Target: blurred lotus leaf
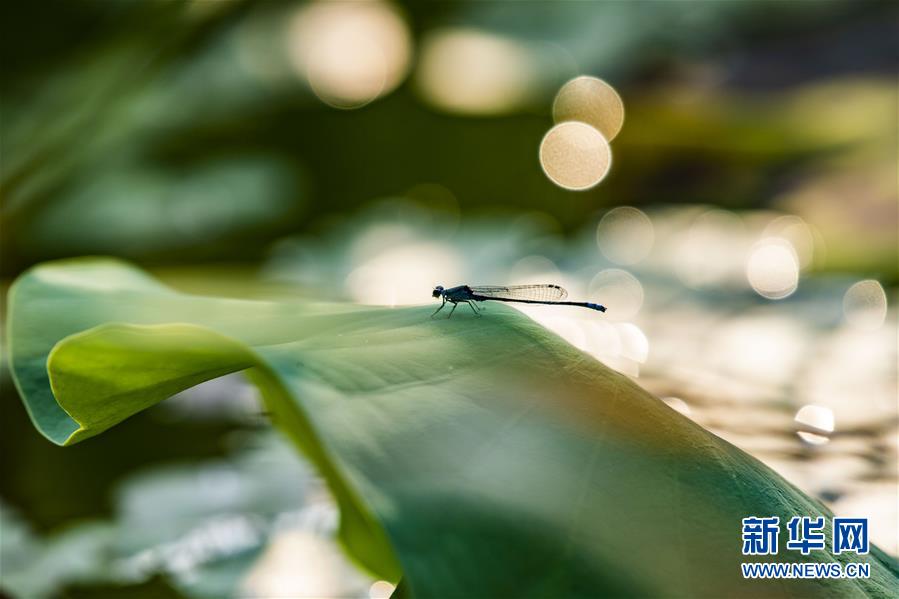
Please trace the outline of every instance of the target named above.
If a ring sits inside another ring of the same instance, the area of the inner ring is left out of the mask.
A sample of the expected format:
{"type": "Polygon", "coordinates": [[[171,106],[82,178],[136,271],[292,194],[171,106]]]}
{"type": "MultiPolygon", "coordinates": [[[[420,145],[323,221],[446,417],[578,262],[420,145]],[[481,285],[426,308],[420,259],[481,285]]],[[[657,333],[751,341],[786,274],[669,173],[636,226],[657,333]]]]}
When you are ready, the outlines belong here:
{"type": "Polygon", "coordinates": [[[0,505],[0,524],[4,533],[0,537],[0,560],[3,564],[2,588],[13,592],[22,597],[46,597],[65,583],[90,582],[104,582],[110,579],[103,565],[115,535],[114,527],[106,523],[88,522],[72,527],[53,536],[52,540],[44,540],[37,537],[23,520],[8,505],[0,505]]]}
{"type": "MultiPolygon", "coordinates": [[[[248,576],[266,548],[301,534],[316,543],[314,555],[293,555],[305,563],[291,569],[301,581],[329,564],[318,553],[332,548],[330,537],[335,527],[335,509],[320,492],[318,480],[282,437],[267,433],[246,438],[229,458],[195,465],[164,466],[129,476],[115,492],[115,515],[110,521],[83,521],[46,536],[37,536],[12,508],[0,503],[0,523],[4,529],[0,541],[0,558],[7,570],[0,585],[15,596],[36,598],[57,596],[62,589],[104,586],[126,588],[129,595],[156,575],[166,574],[170,585],[188,597],[211,598],[235,595],[235,589],[244,589],[240,596],[258,596],[248,576]]],[[[349,570],[350,565],[339,561],[328,595],[361,596],[371,582],[349,570]]]]}
{"type": "MultiPolygon", "coordinates": [[[[254,302],[191,296],[175,292],[128,265],[108,259],[43,264],[22,276],[11,291],[9,339],[13,374],[37,429],[57,444],[66,445],[99,433],[132,414],[198,382],[242,369],[259,385],[275,424],[294,441],[327,480],[341,510],[340,537],[352,558],[382,579],[398,582],[409,596],[774,596],[887,597],[894,593],[899,577],[897,565],[876,546],[867,556],[814,552],[802,561],[871,563],[871,579],[812,581],[755,581],[750,587],[740,577],[740,519],[748,515],[829,516],[829,511],[750,456],[704,430],[637,386],[514,310],[497,306],[481,319],[458,311],[453,319],[429,320],[430,306],[394,309],[300,302],[254,302]]],[[[776,557],[779,561],[800,559],[789,551],[776,557]]]]}

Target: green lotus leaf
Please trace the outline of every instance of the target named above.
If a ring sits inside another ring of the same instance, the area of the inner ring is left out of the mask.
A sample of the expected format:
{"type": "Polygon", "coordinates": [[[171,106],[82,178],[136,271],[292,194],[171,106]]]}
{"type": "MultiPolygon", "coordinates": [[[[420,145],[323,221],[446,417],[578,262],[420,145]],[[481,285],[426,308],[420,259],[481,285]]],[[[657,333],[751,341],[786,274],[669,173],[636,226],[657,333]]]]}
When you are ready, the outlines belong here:
{"type": "Polygon", "coordinates": [[[242,369],[259,386],[275,425],[293,440],[326,479],[341,510],[340,538],[351,557],[377,576],[402,584],[402,593],[417,597],[744,596],[888,597],[896,591],[899,575],[895,562],[875,546],[869,555],[783,552],[768,561],[863,562],[871,564],[870,579],[746,581],[739,564],[749,560],[741,554],[741,519],[747,516],[828,516],[829,511],[752,457],[681,416],[626,377],[614,372],[516,311],[499,305],[482,317],[457,312],[452,320],[428,318],[432,307],[380,308],[301,302],[251,302],[179,294],[122,262],[98,259],[49,263],[25,273],[10,292],[9,349],[14,378],[36,428],[61,446],[85,439],[185,388],[242,369]]]}

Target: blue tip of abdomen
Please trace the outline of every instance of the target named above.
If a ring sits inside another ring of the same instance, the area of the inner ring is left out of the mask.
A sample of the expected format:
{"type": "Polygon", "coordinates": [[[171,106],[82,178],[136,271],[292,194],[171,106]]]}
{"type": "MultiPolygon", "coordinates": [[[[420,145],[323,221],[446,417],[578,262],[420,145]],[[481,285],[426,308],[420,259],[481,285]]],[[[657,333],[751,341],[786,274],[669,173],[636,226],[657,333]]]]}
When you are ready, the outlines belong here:
{"type": "Polygon", "coordinates": [[[592,309],[604,312],[606,311],[606,308],[600,304],[588,303],[587,306],[592,309]]]}

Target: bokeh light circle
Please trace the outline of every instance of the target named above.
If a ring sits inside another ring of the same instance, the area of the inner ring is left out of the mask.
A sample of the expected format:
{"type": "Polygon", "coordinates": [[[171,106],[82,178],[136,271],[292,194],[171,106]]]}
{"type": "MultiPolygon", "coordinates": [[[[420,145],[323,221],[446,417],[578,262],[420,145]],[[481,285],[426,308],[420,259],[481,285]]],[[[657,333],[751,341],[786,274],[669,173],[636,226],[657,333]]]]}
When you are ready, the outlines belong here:
{"type": "Polygon", "coordinates": [[[607,309],[606,318],[610,320],[619,321],[629,320],[637,314],[642,306],[644,299],[644,292],[643,287],[639,280],[630,273],[621,269],[607,269],[598,273],[591,281],[588,292],[591,300],[603,304],[607,309]]]}
{"type": "Polygon", "coordinates": [[[426,33],[416,69],[416,82],[418,90],[429,103],[448,112],[485,115],[506,113],[524,104],[531,98],[537,78],[534,68],[534,59],[529,49],[516,40],[499,36],[492,32],[470,28],[444,28],[426,33]]]}
{"type": "Polygon", "coordinates": [[[590,125],[602,133],[608,141],[613,140],[621,130],[624,120],[624,105],[619,95],[607,82],[594,77],[582,76],[565,83],[557,94],[552,107],[554,122],[559,123],[569,121],[579,121],[590,125]]]}
{"type": "Polygon", "coordinates": [[[758,294],[768,299],[777,300],[785,298],[792,294],[798,287],[799,275],[799,262],[795,251],[788,241],[777,238],[768,238],[761,241],[753,248],[747,261],[746,272],[749,283],[758,294]]]}
{"type": "Polygon", "coordinates": [[[603,216],[597,227],[597,243],[600,250],[609,260],[622,265],[630,265],[642,261],[649,253],[654,243],[654,230],[652,222],[648,216],[640,210],[629,206],[623,206],[612,209],[603,216]]]}
{"type": "Polygon", "coordinates": [[[554,126],[544,137],[540,145],[539,154],[541,165],[547,176],[560,187],[571,190],[586,190],[598,184],[607,174],[611,165],[611,150],[607,141],[601,133],[591,126],[583,123],[571,121],[554,126]]]}
{"type": "Polygon", "coordinates": [[[647,361],[649,352],[649,343],[648,339],[642,330],[633,323],[619,323],[615,326],[618,330],[622,345],[621,355],[625,358],[633,361],[637,363],[644,363],[647,361]]]}
{"type": "Polygon", "coordinates": [[[405,22],[395,9],[383,2],[328,2],[318,1],[302,6],[291,19],[287,41],[289,58],[294,67],[304,75],[314,93],[325,103],[338,108],[357,108],[394,89],[406,75],[411,60],[412,46],[411,37],[405,22]]]}
{"type": "Polygon", "coordinates": [[[850,325],[861,330],[870,331],[879,329],[884,323],[887,312],[887,300],[885,290],[878,281],[871,279],[857,282],[850,287],[843,296],[843,307],[845,319],[850,325]]]}
{"type": "Polygon", "coordinates": [[[812,445],[824,445],[830,441],[828,435],[834,431],[835,427],[835,421],[833,412],[830,408],[812,404],[801,406],[794,418],[796,423],[812,430],[813,431],[803,430],[797,431],[797,435],[804,441],[812,445]]]}
{"type": "Polygon", "coordinates": [[[395,590],[396,586],[387,581],[377,580],[369,587],[369,599],[389,599],[395,590]]]}
{"type": "Polygon", "coordinates": [[[430,290],[436,285],[461,280],[461,264],[458,255],[450,248],[440,243],[428,241],[413,241],[406,243],[399,242],[394,246],[360,258],[360,262],[346,277],[345,288],[353,300],[361,304],[394,306],[419,304],[430,300],[430,290]],[[435,273],[439,273],[440,280],[435,280],[435,273]]]}

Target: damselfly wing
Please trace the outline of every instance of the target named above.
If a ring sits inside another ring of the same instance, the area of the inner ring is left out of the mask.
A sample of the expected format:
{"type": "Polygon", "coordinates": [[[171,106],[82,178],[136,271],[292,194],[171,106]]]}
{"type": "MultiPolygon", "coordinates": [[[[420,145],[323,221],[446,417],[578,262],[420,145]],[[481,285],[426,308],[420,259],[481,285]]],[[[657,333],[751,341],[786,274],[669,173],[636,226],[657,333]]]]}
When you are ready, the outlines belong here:
{"type": "Polygon", "coordinates": [[[535,284],[531,285],[497,286],[469,286],[473,295],[498,300],[510,299],[554,302],[565,300],[568,296],[568,292],[560,286],[552,284],[535,284]]]}

